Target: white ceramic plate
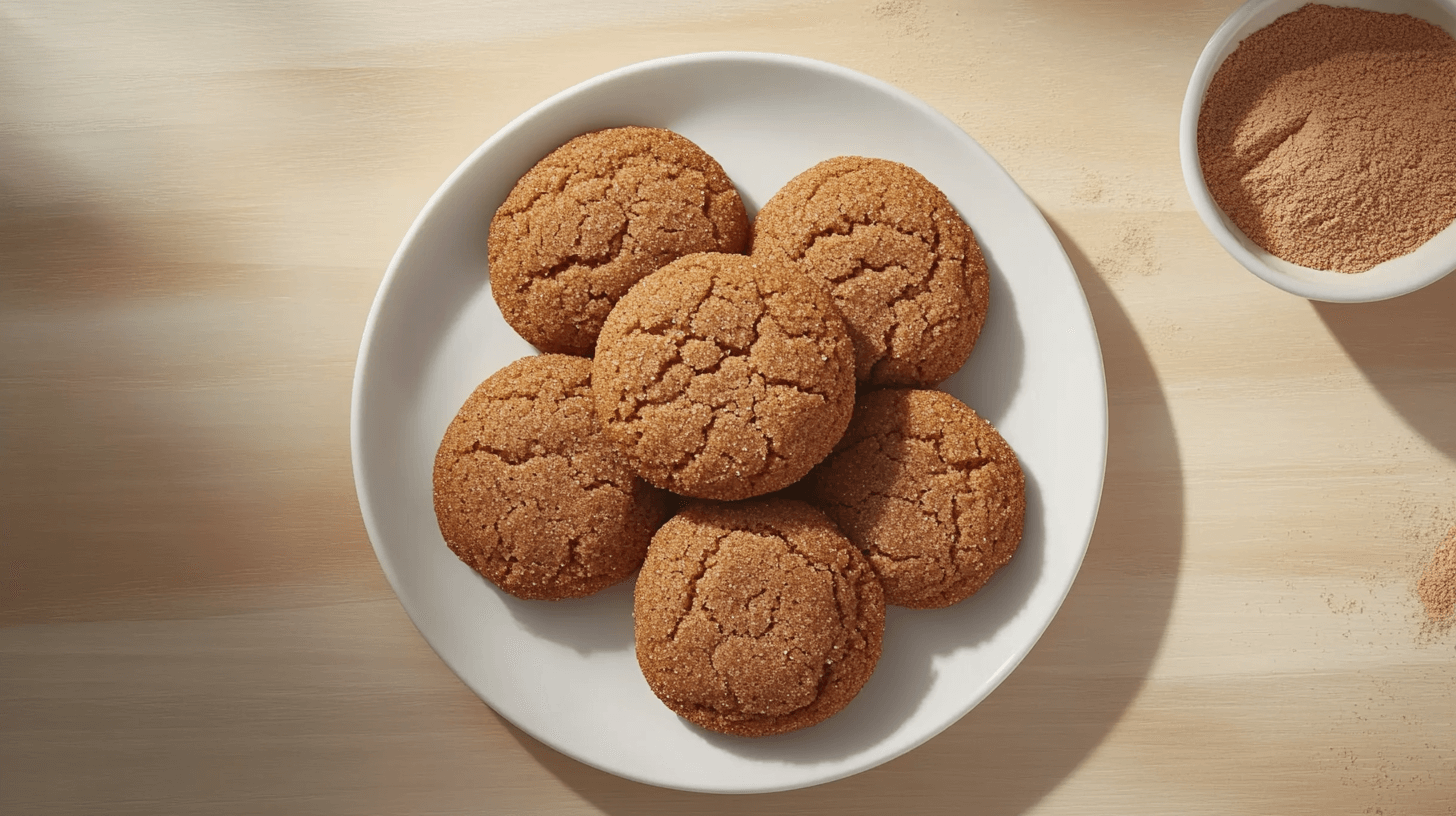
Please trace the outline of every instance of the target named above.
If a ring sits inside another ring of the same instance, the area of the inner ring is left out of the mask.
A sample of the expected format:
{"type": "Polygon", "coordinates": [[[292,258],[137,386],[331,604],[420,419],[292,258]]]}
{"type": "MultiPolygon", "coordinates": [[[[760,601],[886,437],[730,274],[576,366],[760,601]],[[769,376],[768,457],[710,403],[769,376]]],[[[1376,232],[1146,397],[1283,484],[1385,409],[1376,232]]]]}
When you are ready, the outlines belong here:
{"type": "Polygon", "coordinates": [[[589,765],[643,783],[695,791],[754,792],[799,788],[851,775],[911,750],[956,721],[994,689],[1030,650],[1061,605],[1081,564],[1099,503],[1106,451],[1106,393],[1099,347],[1083,291],[1061,246],[1040,213],[996,162],[955,124],[911,96],[875,79],[829,64],[776,54],[694,54],[638,64],[597,77],[539,104],[489,139],[445,182],[410,229],[384,279],[365,329],[352,398],[352,450],[363,517],[378,558],[408,614],[444,661],[494,710],[538,740],[589,765]],[[554,603],[518,601],[481,579],[446,548],[433,518],[431,472],[436,447],[457,409],[480,380],[533,350],[502,321],[487,286],[487,222],[519,176],[553,148],[586,131],[627,124],[661,126],[685,134],[721,162],[753,211],[790,178],[823,159],[847,153],[888,158],[913,166],[943,189],[977,234],[992,269],[992,298],[988,321],[970,363],[943,386],[993,421],[1019,454],[1028,478],[1028,513],[1024,540],[1012,563],[967,602],[939,611],[889,610],[881,664],[860,695],[843,711],[817,727],[755,741],[708,733],[678,719],[653,696],[634,662],[630,581],[591,598],[554,603]]]}
{"type": "MultiPolygon", "coordinates": [[[[1387,261],[1356,275],[1315,269],[1288,262],[1257,245],[1224,213],[1207,189],[1197,151],[1197,127],[1207,88],[1220,67],[1244,39],[1307,4],[1311,0],[1249,0],[1231,14],[1210,38],[1191,75],[1180,118],[1180,159],[1186,185],[1199,216],[1216,240],[1248,270],[1272,285],[1302,297],[1329,302],[1371,302],[1407,294],[1439,280],[1456,268],[1456,222],[1410,253],[1387,261]]],[[[1456,36],[1456,0],[1319,0],[1324,5],[1361,8],[1395,14],[1408,14],[1432,22],[1456,36]]]]}

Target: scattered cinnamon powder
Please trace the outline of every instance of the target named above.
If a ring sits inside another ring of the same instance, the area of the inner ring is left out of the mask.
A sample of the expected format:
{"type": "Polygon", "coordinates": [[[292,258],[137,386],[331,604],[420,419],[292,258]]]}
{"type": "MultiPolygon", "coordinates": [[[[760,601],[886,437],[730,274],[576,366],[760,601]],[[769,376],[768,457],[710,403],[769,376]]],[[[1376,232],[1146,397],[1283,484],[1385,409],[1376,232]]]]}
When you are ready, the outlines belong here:
{"type": "Polygon", "coordinates": [[[1417,583],[1417,591],[1429,620],[1437,624],[1450,622],[1456,612],[1456,527],[1452,527],[1443,541],[1436,549],[1417,583]]]}
{"type": "Polygon", "coordinates": [[[1253,242],[1282,259],[1307,267],[1353,273],[1411,252],[1456,220],[1456,39],[1439,27],[1408,15],[1312,4],[1284,16],[1246,38],[1218,69],[1207,90],[1198,126],[1198,150],[1205,179],[1217,204],[1253,242]]]}

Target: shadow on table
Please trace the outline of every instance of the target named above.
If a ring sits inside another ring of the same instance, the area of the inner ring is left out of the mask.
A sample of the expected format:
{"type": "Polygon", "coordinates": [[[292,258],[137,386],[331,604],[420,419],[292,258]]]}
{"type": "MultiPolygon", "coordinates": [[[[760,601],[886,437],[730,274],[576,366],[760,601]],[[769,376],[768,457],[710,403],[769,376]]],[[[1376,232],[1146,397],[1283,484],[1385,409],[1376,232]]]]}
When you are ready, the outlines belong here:
{"type": "Polygon", "coordinates": [[[1078,578],[1056,619],[1026,659],[993,694],[945,732],[900,758],[853,777],[810,789],[742,797],[705,795],[661,789],[631,782],[577,763],[511,727],[511,733],[549,771],[604,813],[687,812],[710,814],[793,812],[877,813],[895,805],[973,803],[977,814],[1012,816],[1033,807],[1087,759],[1110,732],[1140,691],[1164,636],[1181,561],[1184,492],[1178,447],[1167,402],[1150,360],[1128,318],[1084,254],[1053,224],[1086,292],[1099,333],[1109,389],[1109,450],[1105,488],[1093,538],[1078,578]]]}
{"type": "Polygon", "coordinates": [[[1447,457],[1456,459],[1456,273],[1421,290],[1394,299],[1372,303],[1342,304],[1312,302],[1317,314],[1378,393],[1410,426],[1447,457]]]}

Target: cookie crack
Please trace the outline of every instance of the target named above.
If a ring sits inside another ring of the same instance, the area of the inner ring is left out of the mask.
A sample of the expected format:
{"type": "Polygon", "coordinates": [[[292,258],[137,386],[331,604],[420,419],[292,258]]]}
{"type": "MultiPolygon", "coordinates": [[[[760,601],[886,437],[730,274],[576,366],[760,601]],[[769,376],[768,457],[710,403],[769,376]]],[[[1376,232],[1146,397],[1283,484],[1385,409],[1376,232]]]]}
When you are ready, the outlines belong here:
{"type": "Polygon", "coordinates": [[[863,218],[848,218],[841,213],[841,217],[828,227],[827,233],[820,229],[810,234],[808,241],[796,249],[797,254],[790,253],[790,259],[797,262],[802,260],[817,244],[820,240],[833,236],[845,237],[852,236],[856,228],[876,226],[888,229],[902,236],[914,239],[927,248],[927,253],[938,253],[940,244],[939,229],[933,228],[930,231],[932,237],[929,241],[918,230],[906,229],[890,222],[878,220],[877,214],[871,214],[863,218]]]}
{"type": "MultiPolygon", "coordinates": [[[[671,630],[666,639],[676,645],[677,637],[681,625],[691,614],[697,606],[698,584],[702,579],[710,565],[709,562],[713,560],[721,548],[725,534],[715,537],[711,549],[704,553],[702,559],[695,559],[694,574],[686,579],[687,587],[686,608],[683,614],[678,616],[674,622],[671,630]]],[[[717,627],[721,636],[721,626],[707,609],[703,609],[704,616],[717,627]]],[[[687,559],[681,559],[680,564],[687,559]]]]}
{"type": "MultiPolygon", "coordinates": [[[[811,702],[794,710],[799,711],[811,706],[822,698],[829,685],[838,675],[834,667],[834,655],[842,656],[850,651],[851,642],[859,633],[861,621],[848,607],[848,603],[840,594],[840,578],[851,584],[857,595],[863,576],[861,569],[856,569],[852,562],[847,574],[838,575],[826,565],[818,564],[799,551],[794,542],[786,536],[785,540],[791,551],[801,556],[818,571],[829,574],[837,615],[838,635],[826,654],[811,702]]],[[[862,598],[856,597],[854,605],[857,609],[862,598]]]]}
{"type": "MultiPolygon", "coordinates": [[[[828,565],[819,562],[812,558],[808,553],[804,552],[792,537],[786,534],[780,534],[780,538],[784,542],[790,553],[798,556],[812,569],[817,572],[827,574],[831,577],[831,586],[833,586],[832,580],[835,574],[834,570],[828,565]]],[[[842,606],[836,602],[836,609],[839,613],[837,622],[843,630],[846,619],[842,606]]]]}
{"type": "Polygon", "coordinates": [[[808,384],[765,375],[755,372],[762,380],[765,385],[791,389],[799,393],[817,396],[827,401],[830,397],[828,392],[815,389],[808,384]]]}
{"type": "MultiPolygon", "coordinates": [[[[623,394],[623,399],[628,402],[628,411],[621,417],[622,421],[629,423],[640,421],[637,418],[642,408],[655,405],[661,406],[670,405],[682,399],[682,392],[654,396],[645,392],[623,394]]],[[[658,368],[649,378],[653,383],[661,383],[676,365],[686,365],[681,356],[682,342],[676,342],[677,354],[659,363],[658,368]]],[[[673,339],[662,333],[655,336],[673,339]]]]}
{"type": "Polygon", "coordinates": [[[857,443],[874,439],[882,454],[898,463],[903,463],[905,459],[892,456],[891,448],[903,446],[905,441],[915,441],[928,443],[933,447],[937,456],[949,471],[972,474],[996,461],[983,450],[980,440],[975,441],[976,454],[964,464],[949,461],[941,448],[946,436],[941,432],[934,432],[923,434],[908,434],[897,431],[888,431],[878,434],[867,435],[853,441],[857,443]]]}
{"type": "MultiPolygon", "coordinates": [[[[593,477],[587,483],[575,482],[581,490],[588,492],[594,492],[606,488],[618,488],[617,484],[611,480],[599,477],[593,477]]],[[[580,474],[583,472],[581,469],[573,467],[574,474],[580,474]]]]}
{"type": "Polygon", "coordinates": [[[691,466],[693,462],[705,449],[711,439],[712,433],[718,422],[725,414],[715,411],[712,415],[703,433],[703,443],[693,450],[685,453],[666,469],[675,477],[681,475],[682,471],[691,466]]]}
{"type": "MultiPolygon", "coordinates": [[[[852,616],[846,608],[847,604],[840,596],[840,588],[834,571],[827,565],[818,562],[802,549],[792,535],[767,520],[758,525],[771,531],[767,533],[753,529],[746,530],[758,535],[767,535],[782,543],[788,554],[797,556],[814,572],[828,575],[833,596],[838,634],[824,656],[824,662],[820,667],[815,690],[807,703],[777,715],[788,716],[811,707],[821,699],[829,684],[835,677],[833,656],[847,651],[852,632],[858,632],[858,619],[853,620],[854,626],[848,625],[852,616]]],[[[783,593],[776,593],[774,606],[770,613],[770,624],[763,634],[751,637],[756,643],[768,639],[779,623],[777,613],[782,607],[783,593]]],[[[735,708],[734,714],[742,715],[747,706],[728,681],[728,677],[714,666],[714,670],[718,680],[734,700],[735,708]]],[[[809,654],[803,647],[790,640],[783,654],[791,662],[795,660],[804,665],[809,665],[809,654]]],[[[766,587],[747,600],[745,607],[767,592],[766,587]]],[[[721,635],[723,627],[714,620],[721,635]]]]}
{"type": "MultiPolygon", "coordinates": [[[[762,633],[756,635],[750,634],[746,637],[757,642],[762,641],[769,638],[770,634],[777,625],[776,614],[782,603],[782,593],[775,592],[772,599],[773,603],[768,615],[769,619],[769,624],[762,633]]],[[[745,608],[751,607],[753,602],[769,593],[769,587],[763,587],[744,601],[745,608]]]]}
{"type": "Polygon", "coordinates": [[[932,556],[916,554],[897,556],[876,547],[872,547],[867,551],[863,551],[867,556],[871,554],[876,558],[891,562],[897,564],[903,564],[915,562],[928,561],[933,563],[940,561],[932,556]]]}
{"type": "MultiPolygon", "coordinates": [[[[707,376],[720,373],[724,362],[733,359],[750,359],[751,353],[738,352],[731,349],[726,351],[719,345],[718,350],[721,355],[718,360],[701,370],[690,365],[688,367],[692,369],[694,378],[701,376],[707,376]]],[[[692,337],[691,339],[703,342],[712,342],[704,338],[692,337]]],[[[757,374],[756,370],[750,372],[750,376],[757,374]]],[[[678,347],[682,348],[683,344],[678,347]]]]}
{"type": "MultiPolygon", "coordinates": [[[[527,281],[528,286],[542,280],[553,280],[573,268],[578,267],[594,271],[617,261],[622,257],[622,250],[627,234],[627,226],[625,225],[608,240],[608,249],[604,257],[586,257],[578,251],[574,251],[549,267],[541,268],[527,281]]],[[[573,249],[579,249],[579,244],[573,249]]]]}
{"type": "Polygon", "coordinates": [[[622,225],[608,241],[608,250],[605,258],[584,256],[577,250],[547,267],[537,269],[530,277],[541,279],[554,279],[573,267],[581,267],[593,271],[618,260],[623,256],[623,247],[633,221],[639,214],[634,210],[643,200],[640,181],[632,183],[630,191],[622,181],[621,169],[630,165],[640,165],[641,161],[656,159],[665,163],[665,173],[657,174],[658,178],[677,179],[682,173],[682,168],[675,163],[669,163],[661,159],[650,149],[629,151],[620,155],[609,175],[558,164],[548,166],[560,174],[559,180],[548,188],[535,193],[524,204],[505,213],[514,221],[521,217],[532,218],[536,209],[545,198],[567,195],[572,187],[586,181],[606,180],[607,186],[602,195],[586,197],[573,196],[574,203],[581,207],[597,203],[623,202],[626,216],[622,225]]]}
{"type": "Polygon", "coordinates": [[[523,455],[519,455],[476,439],[472,442],[466,453],[482,453],[492,456],[510,466],[521,466],[541,457],[553,454],[546,453],[527,452],[523,455]]]}
{"type": "MultiPolygon", "coordinates": [[[[766,309],[755,321],[753,328],[756,338],[762,338],[761,324],[764,319],[773,318],[786,339],[805,339],[814,340],[817,347],[826,322],[822,316],[813,326],[802,331],[794,332],[785,329],[782,321],[778,319],[778,314],[785,310],[779,307],[778,300],[782,298],[795,298],[790,292],[773,291],[760,296],[766,309]]],[[[821,347],[821,353],[825,352],[821,347]]]]}
{"type": "Polygon", "coordinates": [[[504,212],[513,220],[517,217],[532,210],[541,199],[553,195],[560,195],[578,174],[570,169],[569,165],[553,164],[545,164],[545,158],[537,167],[547,170],[553,170],[559,172],[559,180],[554,185],[533,194],[519,207],[504,212]]]}
{"type": "MultiPolygon", "coordinates": [[[[922,510],[924,497],[929,493],[932,488],[922,488],[918,496],[914,500],[879,490],[869,490],[865,492],[866,496],[890,502],[897,502],[911,507],[921,516],[939,524],[937,516],[933,513],[922,510]]],[[[850,510],[855,510],[860,506],[858,502],[853,503],[826,497],[819,500],[824,504],[834,507],[850,510]]],[[[877,554],[882,554],[878,547],[872,545],[860,548],[864,552],[873,551],[877,554]]],[[[899,559],[886,555],[889,560],[907,560],[911,558],[921,558],[925,556],[904,556],[899,559]]]]}

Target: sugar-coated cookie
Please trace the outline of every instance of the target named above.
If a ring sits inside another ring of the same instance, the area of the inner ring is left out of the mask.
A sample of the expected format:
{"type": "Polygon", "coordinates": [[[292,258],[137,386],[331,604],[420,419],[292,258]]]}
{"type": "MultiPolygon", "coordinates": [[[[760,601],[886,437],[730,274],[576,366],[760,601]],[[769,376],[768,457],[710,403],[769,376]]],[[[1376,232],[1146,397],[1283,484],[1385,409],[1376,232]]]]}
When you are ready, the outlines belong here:
{"type": "Polygon", "coordinates": [[[748,221],[742,199],[718,163],[689,139],[665,129],[623,126],[579,135],[547,156],[523,176],[492,218],[487,242],[492,292],[508,324],[540,350],[590,356],[603,321],[617,300],[638,280],[673,259],[696,252],[742,252],[747,245],[748,221]]]}
{"type": "Polygon", "coordinates": [[[466,563],[507,592],[525,599],[558,599],[588,595],[629,577],[641,565],[649,540],[667,514],[667,497],[624,466],[600,433],[590,389],[591,360],[565,355],[545,355],[518,360],[491,376],[472,393],[446,431],[436,457],[433,477],[436,518],[447,545],[466,563]]]}
{"type": "Polygon", "coordinates": [[[850,420],[855,391],[853,346],[836,308],[825,291],[798,272],[738,255],[703,253],[679,259],[639,282],[613,309],[600,334],[593,365],[592,386],[603,431],[644,479],[678,494],[731,501],[769,493],[797,481],[830,452],[850,420]]]}
{"type": "Polygon", "coordinates": [[[823,513],[802,502],[773,498],[730,503],[692,502],[655,534],[635,588],[634,609],[637,660],[651,689],[673,712],[706,729],[742,736],[765,736],[811,726],[839,711],[857,695],[873,671],[881,654],[885,609],[880,583],[862,556],[823,513]]]}
{"type": "Polygon", "coordinates": [[[790,181],[765,204],[754,221],[751,251],[766,260],[790,264],[828,288],[847,323],[856,348],[858,379],[872,386],[932,386],[956,372],[969,357],[985,321],[989,299],[988,267],[971,231],[943,193],[916,170],[898,163],[876,158],[840,157],[821,162],[790,181]]]}
{"type": "Polygon", "coordinates": [[[980,589],[1014,555],[1022,536],[1026,505],[1024,474],[1013,450],[993,426],[956,398],[938,391],[894,389],[866,393],[859,398],[852,423],[835,451],[804,480],[803,487],[812,502],[824,510],[867,557],[882,581],[887,603],[912,608],[938,608],[958,602],[980,589]]]}

